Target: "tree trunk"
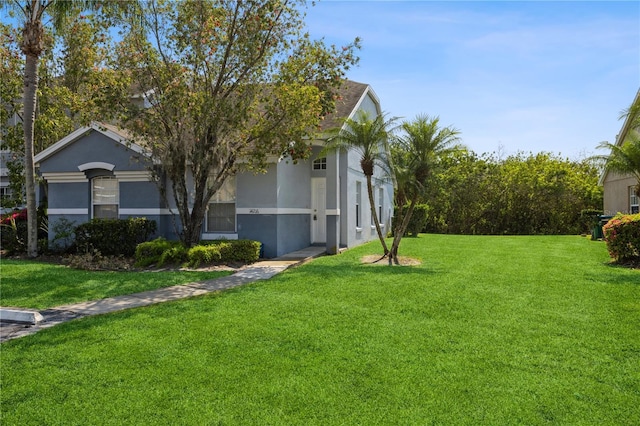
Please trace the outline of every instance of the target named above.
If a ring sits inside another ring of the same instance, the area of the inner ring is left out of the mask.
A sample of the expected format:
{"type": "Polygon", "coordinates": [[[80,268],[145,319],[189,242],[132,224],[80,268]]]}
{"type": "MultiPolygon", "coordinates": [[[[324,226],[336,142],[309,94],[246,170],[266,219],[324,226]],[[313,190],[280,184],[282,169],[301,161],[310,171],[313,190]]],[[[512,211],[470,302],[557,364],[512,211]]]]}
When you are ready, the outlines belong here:
{"type": "Polygon", "coordinates": [[[32,54],[26,54],[26,59],[24,75],[24,99],[23,103],[24,113],[23,123],[25,150],[25,186],[26,190],[28,237],[27,240],[27,255],[32,258],[37,257],[37,230],[38,232],[35,178],[34,153],[34,124],[37,98],[38,78],[38,67],[39,57],[32,54]]]}
{"type": "Polygon", "coordinates": [[[413,213],[415,206],[417,202],[417,195],[411,198],[409,207],[401,222],[394,229],[394,237],[391,249],[389,255],[389,265],[392,265],[392,263],[399,265],[398,255],[398,251],[401,240],[408,226],[408,224],[413,213]]]}
{"type": "Polygon", "coordinates": [[[378,217],[374,200],[373,190],[372,183],[372,176],[368,174],[366,176],[368,194],[371,212],[372,216],[378,236],[382,246],[385,256],[387,256],[389,252],[385,239],[382,233],[378,217]]]}

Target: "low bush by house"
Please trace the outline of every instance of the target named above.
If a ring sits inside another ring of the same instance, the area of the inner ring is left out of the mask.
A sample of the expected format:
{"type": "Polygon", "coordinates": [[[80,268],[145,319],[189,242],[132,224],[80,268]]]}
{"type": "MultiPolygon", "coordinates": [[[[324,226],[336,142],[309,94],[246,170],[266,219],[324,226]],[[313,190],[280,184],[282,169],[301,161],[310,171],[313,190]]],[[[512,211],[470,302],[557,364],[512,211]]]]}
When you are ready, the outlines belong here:
{"type": "Polygon", "coordinates": [[[130,218],[126,219],[94,219],[75,228],[75,239],[77,248],[79,252],[88,252],[97,250],[103,255],[116,255],[133,256],[136,251],[137,245],[147,240],[155,233],[157,226],[155,221],[144,218],[130,218]]]}
{"type": "Polygon", "coordinates": [[[248,240],[227,240],[207,241],[188,249],[176,241],[168,241],[162,237],[152,241],[139,244],[135,251],[136,266],[148,266],[153,264],[160,266],[167,264],[179,264],[186,263],[190,266],[195,267],[207,264],[239,262],[244,263],[252,263],[258,260],[260,252],[260,242],[248,240]]]}
{"type": "Polygon", "coordinates": [[[622,262],[640,259],[640,214],[630,215],[623,215],[619,214],[613,218],[603,227],[604,237],[610,255],[615,261],[622,262]]]}

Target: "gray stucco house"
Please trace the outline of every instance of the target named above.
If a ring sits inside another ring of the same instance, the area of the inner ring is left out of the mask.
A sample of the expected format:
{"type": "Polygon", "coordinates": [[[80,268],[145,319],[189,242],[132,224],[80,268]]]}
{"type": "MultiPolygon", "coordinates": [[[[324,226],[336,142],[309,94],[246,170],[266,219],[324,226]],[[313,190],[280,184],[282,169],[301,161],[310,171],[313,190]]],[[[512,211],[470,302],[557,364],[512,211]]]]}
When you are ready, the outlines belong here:
{"type": "MultiPolygon", "coordinates": [[[[372,224],[365,177],[360,170],[360,158],[356,152],[345,152],[319,157],[325,141],[319,139],[312,141],[312,158],[296,163],[276,159],[270,164],[266,174],[240,173],[227,181],[210,202],[203,229],[202,239],[252,239],[263,243],[265,257],[271,258],[312,245],[325,245],[328,253],[335,253],[341,248],[352,247],[378,237],[372,224]]],[[[128,141],[126,134],[114,127],[98,123],[74,131],[36,156],[35,161],[41,175],[48,187],[48,212],[50,227],[63,217],[78,224],[96,217],[126,218],[143,216],[155,220],[158,225],[158,234],[168,239],[177,239],[173,223],[171,206],[164,203],[147,167],[150,163],[143,148],[128,141]]],[[[365,110],[374,116],[382,112],[378,98],[369,85],[346,80],[341,91],[342,100],[337,102],[337,111],[323,121],[323,131],[336,126],[340,118],[354,117],[358,110],[365,110]]],[[[376,208],[386,233],[390,228],[393,205],[393,186],[389,180],[383,179],[381,169],[373,179],[376,208]]]]}

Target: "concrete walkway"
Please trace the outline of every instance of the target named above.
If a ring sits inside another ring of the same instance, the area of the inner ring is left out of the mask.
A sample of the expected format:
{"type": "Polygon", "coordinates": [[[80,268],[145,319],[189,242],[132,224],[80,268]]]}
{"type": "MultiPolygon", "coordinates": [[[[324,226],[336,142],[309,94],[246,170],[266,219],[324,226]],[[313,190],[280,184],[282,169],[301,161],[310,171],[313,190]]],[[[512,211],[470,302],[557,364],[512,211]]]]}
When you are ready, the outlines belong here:
{"type": "Polygon", "coordinates": [[[268,279],[289,268],[300,264],[326,253],[326,247],[321,247],[312,246],[305,249],[290,253],[275,259],[260,261],[250,265],[229,276],[205,281],[173,286],[144,292],[85,302],[64,305],[40,311],[11,308],[0,308],[0,342],[35,333],[40,330],[71,320],[87,316],[103,314],[180,299],[232,288],[255,281],[268,279]],[[17,323],[12,320],[24,318],[37,318],[34,324],[17,323]]]}

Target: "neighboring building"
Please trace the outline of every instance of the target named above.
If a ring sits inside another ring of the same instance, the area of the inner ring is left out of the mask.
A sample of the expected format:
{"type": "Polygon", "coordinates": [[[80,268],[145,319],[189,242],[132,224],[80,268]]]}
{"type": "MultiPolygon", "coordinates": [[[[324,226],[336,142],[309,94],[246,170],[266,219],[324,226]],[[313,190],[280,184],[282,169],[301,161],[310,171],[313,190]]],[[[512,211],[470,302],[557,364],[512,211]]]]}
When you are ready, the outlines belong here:
{"type": "MultiPolygon", "coordinates": [[[[617,213],[639,213],[640,201],[635,193],[635,188],[638,183],[636,178],[631,175],[622,175],[612,172],[604,172],[601,177],[600,182],[603,186],[604,192],[604,205],[603,207],[604,215],[614,215],[617,213]]],[[[627,116],[618,135],[617,134],[615,145],[620,146],[624,143],[631,132],[636,132],[640,129],[633,129],[631,125],[632,118],[627,116]]],[[[634,104],[640,101],[640,91],[639,89],[634,100],[634,104]]]]}
{"type": "MultiPolygon", "coordinates": [[[[270,163],[266,174],[240,173],[227,181],[210,202],[203,227],[202,239],[251,239],[264,243],[264,257],[274,257],[315,244],[326,245],[328,253],[335,253],[342,247],[351,247],[378,237],[372,225],[365,178],[360,168],[360,156],[354,152],[339,153],[319,157],[325,141],[316,139],[312,144],[312,157],[296,164],[282,160],[270,163]]],[[[127,135],[112,126],[95,123],[90,126],[79,129],[37,155],[35,159],[39,172],[48,185],[48,215],[51,226],[63,217],[78,224],[96,217],[127,218],[145,216],[158,222],[158,234],[169,239],[177,239],[171,213],[174,206],[165,204],[148,169],[151,161],[143,148],[128,141],[127,135]]],[[[354,117],[358,110],[365,110],[374,116],[382,112],[378,98],[369,85],[346,81],[341,90],[342,100],[337,103],[337,112],[323,121],[323,131],[336,126],[339,118],[354,117]]],[[[375,203],[385,232],[390,230],[393,207],[393,187],[390,181],[382,178],[382,170],[373,178],[375,203]]],[[[161,182],[169,189],[170,182],[161,182]]]]}
{"type": "Polygon", "coordinates": [[[11,189],[9,186],[10,182],[9,177],[9,170],[7,164],[11,158],[11,152],[7,150],[0,150],[0,213],[5,208],[3,200],[11,195],[11,189]]]}

